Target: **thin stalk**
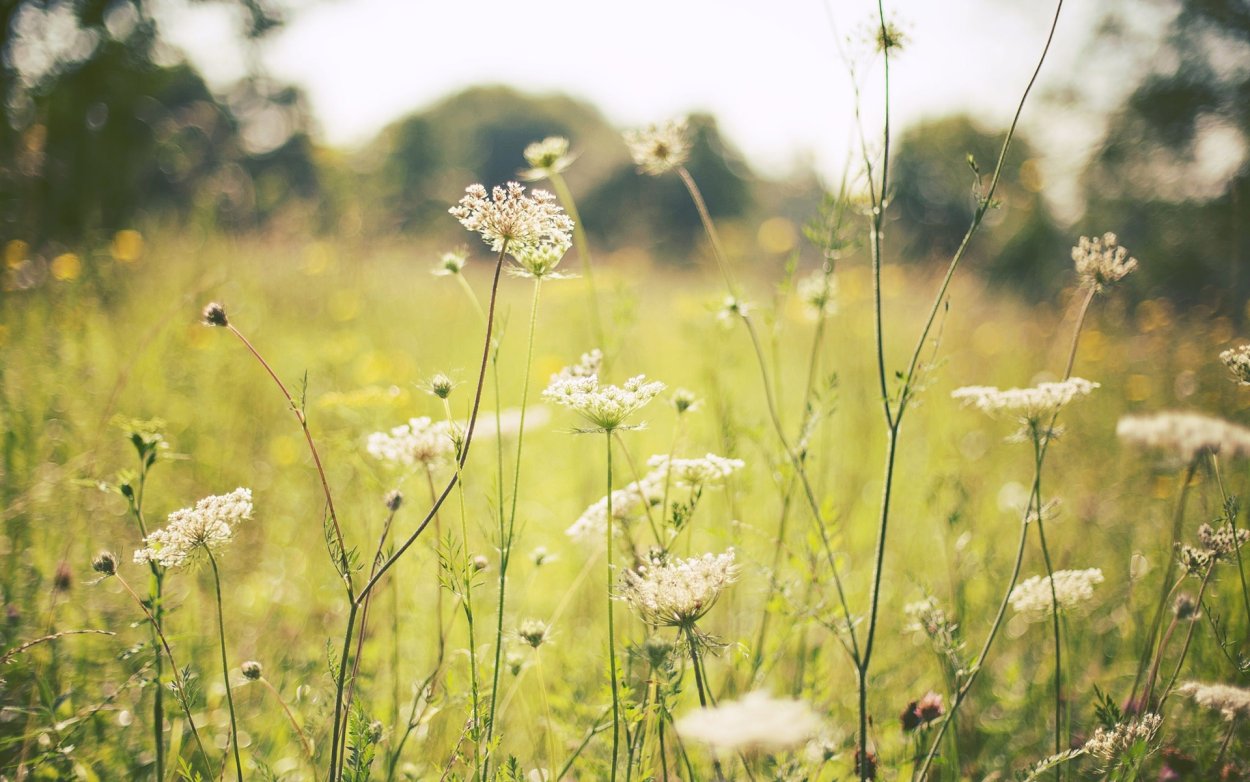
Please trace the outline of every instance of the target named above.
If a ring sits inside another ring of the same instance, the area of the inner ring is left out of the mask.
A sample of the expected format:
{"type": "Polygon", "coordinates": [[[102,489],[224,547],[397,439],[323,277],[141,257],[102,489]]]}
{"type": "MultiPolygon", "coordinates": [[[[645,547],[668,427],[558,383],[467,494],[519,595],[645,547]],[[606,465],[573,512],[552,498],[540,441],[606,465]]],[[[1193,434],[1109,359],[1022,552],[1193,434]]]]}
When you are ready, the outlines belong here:
{"type": "MultiPolygon", "coordinates": [[[[506,529],[500,528],[500,557],[496,631],[489,715],[487,723],[487,746],[489,747],[494,734],[497,697],[501,667],[503,640],[503,622],[507,581],[507,572],[513,544],[522,462],[522,450],[524,439],[524,427],[530,382],[535,333],[542,282],[542,278],[535,278],[528,331],[525,367],[520,406],[520,417],[509,515],[506,529]]],[[[496,436],[502,441],[501,432],[496,436]]]]}
{"type": "Polygon", "coordinates": [[[240,756],[237,723],[229,677],[229,672],[224,635],[224,607],[221,590],[219,570],[211,551],[206,546],[205,550],[212,568],[218,609],[217,613],[221,659],[223,670],[223,679],[226,691],[227,704],[230,716],[231,734],[231,744],[236,768],[237,778],[240,782],[244,779],[240,756]]]}
{"type": "Polygon", "coordinates": [[[473,575],[473,565],[468,559],[468,530],[464,483],[459,481],[457,493],[458,497],[463,557],[464,591],[461,604],[467,622],[472,716],[470,722],[469,734],[473,741],[474,757],[474,779],[487,779],[481,751],[481,710],[475,625],[472,601],[473,575]]]}
{"type": "MultiPolygon", "coordinates": [[[[1247,587],[1247,582],[1240,545],[1236,545],[1237,537],[1237,513],[1229,513],[1228,522],[1231,528],[1234,544],[1234,554],[1236,558],[1244,605],[1246,612],[1247,620],[1250,620],[1250,591],[1247,587]]],[[[1211,453],[1209,457],[1225,508],[1229,508],[1229,497],[1222,477],[1217,454],[1211,453]]]]}
{"type": "Polygon", "coordinates": [[[1228,732],[1222,742],[1216,759],[1212,767],[1215,768],[1220,768],[1229,745],[1233,737],[1238,726],[1238,719],[1233,719],[1230,723],[1228,732]]]}
{"type": "Polygon", "coordinates": [[[692,176],[684,166],[678,166],[677,172],[687,189],[693,201],[711,245],[716,262],[731,296],[737,299],[739,295],[739,291],[728,266],[727,258],[709,211],[700,190],[692,176]]]}
{"type": "Polygon", "coordinates": [[[535,648],[535,667],[537,671],[538,683],[546,723],[548,764],[548,770],[554,770],[556,761],[556,739],[553,719],[547,691],[540,650],[535,648]]]}
{"type": "Polygon", "coordinates": [[[333,782],[340,777],[340,760],[339,753],[341,742],[340,736],[346,733],[343,708],[346,674],[357,613],[360,607],[355,600],[349,603],[348,616],[341,654],[338,663],[334,716],[331,737],[331,753],[328,780],[333,782]]]}
{"type": "MultiPolygon", "coordinates": [[[[1061,638],[1059,605],[1054,577],[1054,572],[1044,530],[1044,516],[1040,494],[1040,474],[1039,476],[1039,489],[1036,506],[1038,510],[1036,520],[1046,573],[1049,580],[1052,603],[1052,618],[1055,656],[1054,675],[1055,725],[1054,754],[1058,755],[1062,750],[1063,703],[1062,698],[1062,642],[1061,638]]],[[[1037,464],[1041,464],[1041,435],[1035,432],[1033,439],[1037,464]]],[[[1055,769],[1056,779],[1062,779],[1062,765],[1057,765],[1055,769]]],[[[1073,352],[1077,342],[1074,338],[1073,352]]],[[[1068,372],[1072,371],[1070,361],[1068,372]]],[[[1075,335],[1079,337],[1079,327],[1075,335]]],[[[1075,357],[1074,351],[1070,356],[1075,357]]]]}
{"type": "MultiPolygon", "coordinates": [[[[1172,675],[1160,699],[1159,710],[1161,714],[1165,702],[1172,693],[1182,669],[1194,635],[1198,622],[1192,620],[1186,634],[1183,646],[1172,675]]],[[[1216,563],[1212,561],[1203,577],[1195,603],[1200,607],[1216,563]]]]}
{"type": "MultiPolygon", "coordinates": [[[[703,674],[702,675],[700,660],[698,653],[698,641],[693,630],[693,625],[684,629],[690,654],[696,685],[701,707],[705,709],[709,706],[709,701],[703,674]]],[[[716,779],[720,782],[724,780],[723,770],[718,759],[713,757],[713,766],[716,779]]]]}
{"type": "Polygon", "coordinates": [[[119,574],[113,575],[139,606],[152,626],[164,650],[174,674],[174,682],[179,694],[179,699],[187,718],[189,727],[196,742],[197,748],[207,768],[211,771],[213,765],[208,757],[190,709],[185,682],[175,660],[169,643],[153,613],[138,595],[119,574]]]}
{"type": "Polygon", "coordinates": [[[606,343],[606,334],[603,323],[596,286],[594,280],[592,259],[589,244],[584,227],[571,192],[560,172],[552,170],[548,177],[562,206],[574,223],[573,239],[581,265],[582,272],[587,282],[588,295],[592,318],[592,325],[597,343],[606,351],[609,347],[606,343]]]}
{"type": "Polygon", "coordinates": [[[620,710],[615,647],[615,634],[613,592],[615,587],[612,558],[613,541],[612,476],[612,430],[605,432],[607,457],[606,530],[606,556],[608,639],[609,669],[612,698],[613,737],[610,778],[611,782],[615,782],[617,774],[616,767],[619,748],[620,732],[620,710]]]}
{"type": "Polygon", "coordinates": [[[301,428],[318,473],[330,519],[332,523],[340,556],[340,567],[349,600],[354,599],[352,577],[347,555],[347,549],[323,464],[307,423],[307,417],[276,373],[249,340],[232,324],[227,324],[226,328],[237,337],[262,366],[273,380],[287,401],[301,428]]]}
{"type": "MultiPolygon", "coordinates": [[[[164,664],[160,646],[155,642],[163,619],[163,570],[154,562],[149,562],[151,576],[149,589],[150,599],[153,610],[152,634],[154,649],[154,674],[157,685],[154,692],[153,715],[153,729],[156,754],[156,779],[161,782],[165,779],[166,751],[164,740],[164,687],[162,683],[164,664]]],[[[129,499],[130,510],[135,519],[145,543],[148,534],[142,509],[145,493],[147,473],[150,467],[145,457],[141,457],[141,469],[138,482],[138,488],[133,498],[129,499]]]]}
{"type": "Polygon", "coordinates": [[[314,749],[310,740],[295,718],[288,704],[273,684],[266,678],[262,676],[260,681],[273,695],[277,699],[297,736],[298,736],[305,751],[310,761],[314,759],[314,749]]]}
{"type": "Polygon", "coordinates": [[[559,772],[554,778],[554,782],[564,779],[572,767],[576,760],[588,745],[591,739],[600,731],[606,729],[606,725],[602,724],[602,720],[606,719],[606,710],[604,715],[595,722],[587,732],[580,744],[565,762],[559,772]]]}

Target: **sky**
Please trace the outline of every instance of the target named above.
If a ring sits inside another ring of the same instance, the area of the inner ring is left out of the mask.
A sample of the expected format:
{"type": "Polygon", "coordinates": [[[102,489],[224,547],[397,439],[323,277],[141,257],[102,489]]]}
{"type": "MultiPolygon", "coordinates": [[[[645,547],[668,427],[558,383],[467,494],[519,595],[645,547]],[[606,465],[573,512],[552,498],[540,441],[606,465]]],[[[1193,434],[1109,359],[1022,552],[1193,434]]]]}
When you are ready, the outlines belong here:
{"type": "MultiPolygon", "coordinates": [[[[587,0],[432,2],[425,0],[322,0],[293,9],[286,27],[265,41],[259,57],[270,74],[305,88],[325,142],[342,148],[364,144],[388,123],[472,84],[508,84],[531,92],[562,92],[591,101],[622,129],[697,111],[709,111],[758,172],[783,174],[807,162],[828,178],[840,171],[856,138],[853,85],[839,53],[858,50],[877,7],[873,0],[634,0],[628,3],[597,3],[587,0]]],[[[895,127],[961,110],[971,111],[987,128],[1006,127],[1041,52],[1055,7],[1048,2],[991,0],[894,0],[886,10],[906,34],[907,45],[891,65],[891,110],[895,127]]],[[[1132,81],[1087,71],[1089,34],[1099,18],[1100,0],[1068,0],[1025,125],[1061,148],[1047,158],[1056,175],[1083,155],[1098,131],[1098,121],[1047,123],[1047,106],[1035,99],[1076,83],[1094,86],[1109,106],[1132,81]]],[[[246,58],[234,39],[234,22],[222,5],[198,4],[171,10],[161,22],[170,40],[185,50],[214,86],[223,87],[243,74],[246,58]]],[[[882,111],[880,64],[862,72],[864,125],[875,135],[882,111]]]]}

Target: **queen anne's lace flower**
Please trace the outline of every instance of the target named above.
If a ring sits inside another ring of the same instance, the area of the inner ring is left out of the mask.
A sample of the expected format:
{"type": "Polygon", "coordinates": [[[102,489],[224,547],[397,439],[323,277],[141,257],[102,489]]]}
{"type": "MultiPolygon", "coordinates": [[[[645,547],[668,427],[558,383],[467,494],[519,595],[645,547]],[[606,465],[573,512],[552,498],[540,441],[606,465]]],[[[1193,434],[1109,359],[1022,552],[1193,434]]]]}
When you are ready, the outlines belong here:
{"type": "Polygon", "coordinates": [[[1208,453],[1237,457],[1250,456],[1250,429],[1221,419],[1197,413],[1183,412],[1162,412],[1148,415],[1122,417],[1117,424],[1117,434],[1122,440],[1140,446],[1171,451],[1186,462],[1191,462],[1201,454],[1208,453]]]}
{"type": "Polygon", "coordinates": [[[1223,351],[1219,354],[1219,358],[1223,362],[1239,385],[1250,385],[1250,345],[1241,345],[1241,346],[1223,351]]]}
{"type": "Polygon", "coordinates": [[[516,276],[544,279],[562,278],[566,276],[554,271],[572,245],[568,238],[561,238],[555,241],[545,241],[533,244],[518,244],[510,252],[517,266],[510,268],[510,273],[516,276]]]}
{"type": "Polygon", "coordinates": [[[972,386],[960,388],[952,392],[952,397],[989,414],[1000,412],[1013,413],[1026,420],[1035,422],[1076,399],[1087,395],[1100,385],[1078,377],[1073,377],[1061,382],[1045,382],[1035,387],[1003,389],[986,386],[972,386]]]}
{"type": "Polygon", "coordinates": [[[1196,704],[1204,708],[1218,711],[1225,720],[1230,722],[1236,719],[1250,717],[1250,690],[1222,684],[1205,684],[1197,682],[1187,682],[1179,687],[1177,692],[1192,698],[1196,704]]]}
{"type": "Polygon", "coordinates": [[[197,552],[218,548],[231,540],[238,524],[252,517],[253,510],[251,489],[239,488],[227,495],[215,495],[199,500],[193,508],[185,508],[170,514],[166,528],[152,531],[144,540],[145,548],[135,551],[134,561],[141,564],[151,562],[166,568],[180,567],[190,562],[197,552]]]}
{"type": "Polygon", "coordinates": [[[723,457],[708,452],[707,456],[696,458],[671,458],[666,455],[654,455],[648,461],[648,466],[653,469],[649,477],[661,483],[667,475],[675,484],[697,491],[706,486],[722,484],[728,477],[746,465],[742,460],[723,457]]]}
{"type": "Polygon", "coordinates": [[[725,587],[734,582],[737,576],[734,550],[730,549],[720,555],[706,554],[701,557],[658,562],[625,572],[620,594],[648,625],[658,626],[690,627],[710,610],[725,587]]]}
{"type": "MultiPolygon", "coordinates": [[[[1082,570],[1063,570],[1054,572],[1054,596],[1061,610],[1071,610],[1091,600],[1093,596],[1093,586],[1104,581],[1102,570],[1095,568],[1082,570]]],[[[1018,584],[1009,595],[1009,600],[1014,610],[1030,621],[1039,621],[1051,616],[1053,609],[1051,582],[1050,577],[1034,576],[1018,584]]]]}
{"type": "Polygon", "coordinates": [[[577,156],[570,153],[570,141],[563,137],[554,136],[529,144],[522,154],[531,168],[521,173],[522,179],[537,180],[549,177],[554,173],[563,172],[574,160],[577,156]]]}
{"type": "Polygon", "coordinates": [[[658,125],[651,125],[643,129],[627,131],[624,135],[624,140],[635,162],[642,173],[654,176],[659,176],[684,164],[688,158],[690,150],[690,143],[688,137],[688,122],[685,117],[658,125]]]}
{"type": "Polygon", "coordinates": [[[683,738],[709,745],[714,751],[724,754],[736,752],[777,752],[801,746],[821,731],[821,720],[808,704],[802,701],[774,698],[764,692],[754,691],[735,701],[725,701],[714,707],[694,711],[675,721],[676,730],[683,738]]]}
{"type": "Polygon", "coordinates": [[[455,439],[458,434],[447,421],[434,422],[428,417],[411,418],[407,424],[393,428],[389,432],[377,432],[370,435],[366,446],[369,454],[375,458],[403,467],[422,465],[433,468],[444,465],[452,460],[456,453],[455,439]]]}
{"type": "Polygon", "coordinates": [[[1117,245],[1117,235],[1109,232],[1100,237],[1080,237],[1077,246],[1072,249],[1072,256],[1077,273],[1083,283],[1090,286],[1096,291],[1101,291],[1108,285],[1122,279],[1135,270],[1138,264],[1137,260],[1128,256],[1128,250],[1117,245]]]}
{"type": "Polygon", "coordinates": [[[564,369],[552,377],[548,387],[543,393],[544,400],[570,408],[594,425],[596,431],[611,431],[621,428],[629,417],[647,404],[666,387],[663,383],[656,381],[648,382],[643,374],[633,377],[620,386],[599,384],[598,373],[602,358],[599,350],[583,355],[580,364],[564,369]]]}
{"type": "Polygon", "coordinates": [[[799,280],[796,286],[796,293],[808,317],[812,320],[831,315],[837,311],[836,288],[834,277],[830,274],[826,274],[823,270],[818,270],[799,280]]]}
{"type": "Polygon", "coordinates": [[[456,250],[445,252],[440,256],[439,261],[432,271],[435,276],[449,276],[461,274],[466,264],[468,257],[468,251],[464,249],[456,250]]]}
{"type": "Polygon", "coordinates": [[[1120,723],[1110,729],[1099,727],[1083,747],[1086,753],[1107,763],[1113,763],[1121,757],[1138,742],[1144,742],[1148,747],[1153,740],[1162,721],[1162,717],[1154,713],[1145,713],[1140,718],[1120,723]]]}
{"type": "Polygon", "coordinates": [[[544,245],[570,244],[573,222],[555,201],[555,196],[543,190],[535,190],[526,196],[524,186],[512,181],[501,187],[495,187],[489,195],[481,184],[470,185],[458,205],[448,210],[466,229],[479,233],[496,253],[506,248],[514,256],[528,248],[544,245]]]}
{"type": "MultiPolygon", "coordinates": [[[[643,515],[647,508],[661,502],[663,497],[663,482],[655,480],[653,475],[648,475],[642,479],[612,492],[612,511],[613,521],[617,523],[626,523],[643,515]]],[[[605,497],[588,507],[582,514],[565,532],[569,537],[586,542],[598,542],[604,540],[607,524],[607,498],[605,497]]]]}

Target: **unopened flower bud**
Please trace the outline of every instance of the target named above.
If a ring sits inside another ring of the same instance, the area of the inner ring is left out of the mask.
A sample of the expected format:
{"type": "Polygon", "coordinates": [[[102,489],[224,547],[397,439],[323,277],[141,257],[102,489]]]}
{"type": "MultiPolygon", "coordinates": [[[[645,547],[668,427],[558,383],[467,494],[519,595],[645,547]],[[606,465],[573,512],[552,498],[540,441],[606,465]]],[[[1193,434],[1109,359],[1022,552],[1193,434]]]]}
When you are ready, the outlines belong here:
{"type": "Polygon", "coordinates": [[[471,561],[472,568],[477,571],[485,571],[489,566],[489,561],[487,557],[479,554],[473,557],[471,561]]]}
{"type": "Polygon", "coordinates": [[[102,551],[92,560],[92,569],[96,572],[100,573],[105,576],[115,576],[117,563],[116,557],[112,552],[106,551],[102,551]]]}
{"type": "Polygon", "coordinates": [[[62,561],[57,566],[54,577],[54,590],[62,592],[69,591],[72,585],[72,573],[69,566],[66,562],[62,561]]]}
{"type": "Polygon", "coordinates": [[[403,500],[403,496],[401,492],[397,490],[393,490],[386,495],[384,501],[386,506],[389,511],[394,512],[398,510],[402,504],[403,500]]]}
{"type": "Polygon", "coordinates": [[[435,396],[441,399],[446,399],[450,396],[455,384],[446,374],[438,373],[429,380],[429,390],[435,396]]]}
{"type": "Polygon", "coordinates": [[[251,660],[243,663],[241,667],[242,672],[245,678],[252,681],[259,680],[263,674],[263,669],[261,663],[257,661],[251,660]]]}
{"type": "Polygon", "coordinates": [[[207,305],[202,312],[202,321],[204,325],[218,327],[224,327],[229,325],[229,323],[224,306],[220,303],[214,302],[207,305]]]}
{"type": "Polygon", "coordinates": [[[545,642],[549,629],[546,623],[539,620],[531,619],[533,620],[527,620],[521,624],[518,630],[519,637],[528,645],[536,649],[545,642]]]}

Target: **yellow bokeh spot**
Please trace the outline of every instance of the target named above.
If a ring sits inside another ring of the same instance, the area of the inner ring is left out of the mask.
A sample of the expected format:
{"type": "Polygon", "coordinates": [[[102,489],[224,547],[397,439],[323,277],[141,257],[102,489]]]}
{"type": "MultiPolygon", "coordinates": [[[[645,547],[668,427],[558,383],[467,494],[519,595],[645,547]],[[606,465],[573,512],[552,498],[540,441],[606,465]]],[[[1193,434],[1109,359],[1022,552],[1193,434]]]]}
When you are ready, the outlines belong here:
{"type": "Polygon", "coordinates": [[[11,269],[15,269],[19,267],[27,260],[29,253],[29,244],[21,240],[10,240],[5,247],[5,262],[7,267],[11,269]]]}
{"type": "Polygon", "coordinates": [[[1172,315],[1168,303],[1162,300],[1146,300],[1139,304],[1136,310],[1139,329],[1143,332],[1149,332],[1168,327],[1172,322],[1172,315]]]}
{"type": "Polygon", "coordinates": [[[365,385],[375,383],[384,379],[390,379],[391,369],[391,363],[385,354],[374,351],[370,351],[360,357],[355,368],[355,378],[360,384],[365,385]]]}
{"type": "Polygon", "coordinates": [[[789,252],[795,247],[797,240],[797,231],[793,222],[783,217],[774,217],[766,220],[761,224],[757,234],[757,240],[759,245],[765,252],[779,254],[789,252]]]}
{"type": "Polygon", "coordinates": [[[1082,359],[1092,362],[1098,362],[1106,358],[1107,348],[1107,341],[1104,335],[1099,331],[1092,329],[1081,334],[1080,353],[1082,359]]]}
{"type": "Polygon", "coordinates": [[[315,241],[306,246],[303,253],[303,272],[310,276],[320,276],[335,266],[337,261],[333,248],[329,243],[322,241],[315,241]]]}
{"type": "Polygon", "coordinates": [[[1028,190],[1032,192],[1039,192],[1043,189],[1044,183],[1044,178],[1042,174],[1038,160],[1031,158],[1022,163],[1019,170],[1019,177],[1021,185],[1028,190]]]}
{"type": "Polygon", "coordinates": [[[277,466],[289,466],[295,463],[299,456],[299,444],[293,437],[286,435],[280,435],[271,439],[268,448],[271,461],[277,466]]]}
{"type": "Polygon", "coordinates": [[[1175,490],[1176,486],[1176,482],[1168,476],[1162,475],[1157,475],[1153,481],[1152,492],[1154,499],[1163,499],[1169,497],[1175,490]]]}
{"type": "Polygon", "coordinates": [[[111,246],[111,255],[116,261],[124,263],[132,263],[138,260],[142,256],[144,248],[144,240],[141,233],[132,229],[125,229],[115,233],[111,246]]]}
{"type": "Polygon", "coordinates": [[[1152,396],[1151,380],[1149,376],[1142,374],[1132,374],[1127,377],[1126,384],[1126,395],[1129,400],[1138,402],[1147,400],[1152,396]]]}
{"type": "Polygon", "coordinates": [[[82,263],[79,257],[73,253],[64,253],[53,259],[50,265],[50,270],[53,277],[60,281],[71,281],[77,279],[82,273],[82,263]]]}
{"type": "Polygon", "coordinates": [[[332,293],[328,301],[328,307],[329,313],[334,320],[341,322],[351,321],[357,317],[360,311],[360,297],[355,290],[341,289],[332,293]]]}
{"type": "Polygon", "coordinates": [[[1230,341],[1234,337],[1235,331],[1232,321],[1226,317],[1218,317],[1212,324],[1210,336],[1210,340],[1216,344],[1230,341]]]}
{"type": "Polygon", "coordinates": [[[984,356],[995,356],[1004,348],[1003,330],[1000,325],[992,321],[986,321],[979,325],[973,333],[973,345],[977,352],[984,356]]]}

